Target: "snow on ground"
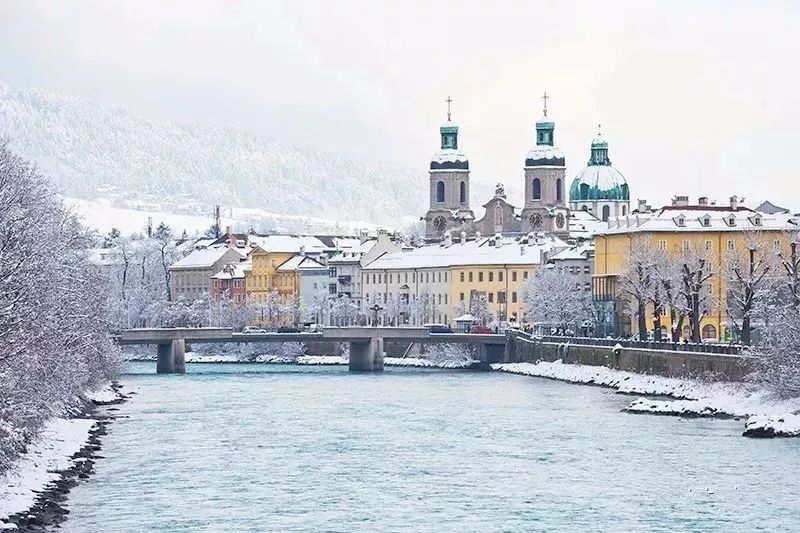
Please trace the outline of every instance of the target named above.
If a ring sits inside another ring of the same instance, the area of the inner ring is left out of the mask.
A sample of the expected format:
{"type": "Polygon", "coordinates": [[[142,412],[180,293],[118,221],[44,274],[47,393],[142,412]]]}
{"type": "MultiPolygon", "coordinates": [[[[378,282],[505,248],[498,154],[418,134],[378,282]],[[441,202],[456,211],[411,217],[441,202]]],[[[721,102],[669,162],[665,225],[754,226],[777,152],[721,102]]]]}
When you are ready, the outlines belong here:
{"type": "Polygon", "coordinates": [[[468,368],[476,361],[468,360],[432,360],[420,358],[408,358],[384,357],[384,366],[414,367],[452,369],[468,368]]]}
{"type": "Polygon", "coordinates": [[[88,391],[83,394],[84,398],[97,404],[107,404],[112,403],[120,399],[120,394],[109,384],[97,391],[88,391]]]}
{"type": "Polygon", "coordinates": [[[35,491],[40,491],[49,483],[60,478],[56,472],[69,468],[73,461],[70,457],[81,449],[87,441],[90,429],[96,421],[92,419],[68,419],[56,418],[47,422],[37,440],[29,446],[28,451],[17,460],[15,467],[0,477],[0,528],[3,520],[9,516],[26,510],[33,506],[37,495],[35,491]]]}
{"type": "MultiPolygon", "coordinates": [[[[336,355],[328,356],[318,356],[308,355],[298,356],[272,355],[258,355],[253,360],[244,359],[240,356],[232,355],[203,355],[189,351],[186,355],[186,363],[221,363],[244,362],[313,365],[348,365],[348,358],[336,355]]],[[[384,357],[384,366],[413,367],[438,368],[449,369],[468,368],[476,361],[459,359],[451,360],[434,360],[419,358],[384,357]]]]}
{"type": "Polygon", "coordinates": [[[692,417],[751,417],[749,421],[755,431],[757,427],[767,428],[775,427],[775,434],[800,435],[800,416],[790,413],[800,413],[800,399],[776,400],[769,398],[766,393],[748,384],[728,382],[705,382],[689,379],[679,379],[633,373],[596,366],[564,364],[561,360],[553,362],[497,364],[491,366],[494,370],[584,384],[593,384],[611,388],[621,393],[654,396],[667,396],[674,399],[666,400],[637,398],[624,410],[632,413],[644,413],[692,417]]]}
{"type": "Polygon", "coordinates": [[[800,415],[787,414],[774,416],[758,415],[749,417],[745,424],[745,436],[760,437],[793,437],[800,436],[800,415]]]}

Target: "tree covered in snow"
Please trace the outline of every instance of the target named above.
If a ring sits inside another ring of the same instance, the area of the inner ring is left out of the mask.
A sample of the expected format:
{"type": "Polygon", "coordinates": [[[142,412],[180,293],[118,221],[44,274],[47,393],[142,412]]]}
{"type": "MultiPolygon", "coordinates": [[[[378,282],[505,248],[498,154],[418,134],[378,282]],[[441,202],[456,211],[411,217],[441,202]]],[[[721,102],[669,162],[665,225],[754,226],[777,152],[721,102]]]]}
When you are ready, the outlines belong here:
{"type": "Polygon", "coordinates": [[[486,325],[492,322],[495,318],[494,312],[490,309],[488,300],[486,294],[477,292],[470,298],[469,312],[474,318],[477,324],[486,325]]]}
{"type": "Polygon", "coordinates": [[[770,327],[766,328],[759,344],[754,349],[754,371],[750,377],[778,398],[783,399],[800,397],[800,309],[791,304],[774,307],[771,314],[770,327]]]}
{"type": "Polygon", "coordinates": [[[778,278],[777,283],[777,288],[785,290],[788,294],[789,301],[796,308],[800,308],[800,249],[800,232],[794,231],[789,236],[789,251],[780,250],[777,255],[783,275],[778,278]]]}
{"type": "Polygon", "coordinates": [[[697,247],[684,250],[678,259],[680,280],[680,287],[679,292],[683,306],[682,311],[688,319],[691,333],[691,342],[701,343],[701,333],[700,326],[702,319],[713,311],[715,304],[711,291],[712,291],[711,281],[715,274],[714,266],[709,253],[697,247]]]}
{"type": "Polygon", "coordinates": [[[728,319],[740,332],[741,342],[747,345],[751,344],[751,323],[758,313],[767,305],[772,287],[772,278],[768,277],[773,267],[774,252],[770,249],[762,233],[754,231],[748,231],[744,233],[745,250],[729,250],[726,255],[724,265],[724,281],[726,289],[726,295],[725,299],[728,319]]]}
{"type": "Polygon", "coordinates": [[[586,324],[592,330],[595,317],[590,292],[576,286],[574,281],[567,275],[552,268],[543,268],[527,278],[523,285],[522,296],[529,322],[535,325],[555,328],[562,333],[569,331],[577,331],[586,324]]]}
{"type": "Polygon", "coordinates": [[[631,245],[626,268],[620,280],[621,290],[625,296],[625,300],[633,315],[637,318],[639,339],[647,339],[647,304],[654,301],[657,290],[660,297],[661,292],[657,282],[657,267],[661,259],[657,249],[645,240],[634,240],[631,245]]]}
{"type": "Polygon", "coordinates": [[[113,377],[118,369],[118,351],[109,340],[105,319],[106,299],[109,293],[107,278],[90,262],[88,250],[93,244],[92,237],[62,205],[49,184],[34,167],[11,152],[6,141],[0,144],[0,471],[5,470],[13,459],[35,435],[46,419],[63,414],[77,404],[79,396],[88,388],[94,387],[113,377]]]}
{"type": "Polygon", "coordinates": [[[409,313],[409,306],[404,297],[400,295],[390,294],[387,299],[386,303],[384,304],[382,313],[384,318],[384,324],[389,325],[400,325],[403,323],[404,317],[407,317],[409,313]]]}

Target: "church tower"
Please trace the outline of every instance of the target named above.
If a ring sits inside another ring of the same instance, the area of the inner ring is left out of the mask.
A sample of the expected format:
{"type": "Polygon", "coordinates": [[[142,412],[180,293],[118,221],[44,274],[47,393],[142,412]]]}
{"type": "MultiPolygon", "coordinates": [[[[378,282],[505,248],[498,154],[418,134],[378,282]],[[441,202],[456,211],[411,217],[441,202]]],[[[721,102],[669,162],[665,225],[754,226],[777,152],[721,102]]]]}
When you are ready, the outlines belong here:
{"type": "Polygon", "coordinates": [[[446,101],[448,105],[447,120],[440,128],[441,142],[441,149],[433,155],[430,164],[430,196],[429,209],[424,218],[426,225],[426,240],[439,240],[445,231],[471,223],[474,219],[474,213],[470,210],[469,197],[469,163],[466,155],[458,148],[458,125],[452,122],[450,107],[452,100],[449,96],[446,101]]]}
{"type": "Polygon", "coordinates": [[[565,237],[569,232],[569,209],[567,204],[565,174],[565,156],[554,144],[554,122],[548,117],[547,101],[549,97],[546,92],[543,96],[543,117],[535,123],[536,144],[528,153],[524,164],[525,182],[525,197],[524,206],[521,212],[521,226],[524,232],[546,232],[565,237]]]}

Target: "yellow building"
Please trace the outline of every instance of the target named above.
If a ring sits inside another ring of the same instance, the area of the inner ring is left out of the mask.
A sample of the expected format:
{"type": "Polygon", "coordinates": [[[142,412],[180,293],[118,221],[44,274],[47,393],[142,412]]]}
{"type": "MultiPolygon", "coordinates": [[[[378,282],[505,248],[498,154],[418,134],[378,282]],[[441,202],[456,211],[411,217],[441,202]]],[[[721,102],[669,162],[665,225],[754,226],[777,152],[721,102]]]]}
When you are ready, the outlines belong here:
{"type": "Polygon", "coordinates": [[[429,245],[404,252],[386,254],[362,269],[363,308],[368,309],[377,304],[391,316],[393,302],[403,302],[396,307],[406,308],[402,315],[390,319],[394,322],[415,324],[432,323],[455,324],[455,319],[468,308],[472,297],[477,294],[486,297],[488,307],[498,321],[522,320],[524,313],[522,298],[523,284],[549,254],[569,248],[567,244],[556,237],[540,237],[520,238],[487,237],[463,242],[452,242],[448,237],[440,244],[429,245]]]}
{"type": "Polygon", "coordinates": [[[253,302],[264,301],[272,291],[287,293],[294,286],[289,278],[291,273],[278,274],[278,268],[295,255],[290,252],[269,252],[258,246],[249,253],[252,265],[250,270],[245,273],[245,285],[248,301],[253,302]]]}
{"type": "MultiPolygon", "coordinates": [[[[756,243],[760,253],[773,255],[788,253],[793,233],[798,230],[789,213],[761,213],[739,205],[734,196],[728,205],[715,205],[702,198],[693,206],[685,196],[673,199],[672,205],[655,210],[643,205],[628,216],[610,220],[609,228],[595,237],[595,249],[593,289],[595,300],[606,303],[605,324],[601,324],[601,331],[607,334],[628,335],[638,333],[637,318],[630,308],[623,293],[622,278],[629,268],[631,251],[634,246],[642,246],[661,251],[671,257],[704,257],[709,265],[708,295],[703,305],[705,314],[700,323],[701,337],[707,341],[727,339],[733,332],[729,331],[726,296],[726,265],[734,254],[748,254],[749,245],[756,243]]],[[[651,306],[648,306],[646,320],[648,331],[653,332],[655,320],[651,306]]],[[[681,336],[690,337],[688,317],[683,323],[681,336]]],[[[668,331],[670,320],[665,314],[661,319],[661,325],[668,331]]]]}

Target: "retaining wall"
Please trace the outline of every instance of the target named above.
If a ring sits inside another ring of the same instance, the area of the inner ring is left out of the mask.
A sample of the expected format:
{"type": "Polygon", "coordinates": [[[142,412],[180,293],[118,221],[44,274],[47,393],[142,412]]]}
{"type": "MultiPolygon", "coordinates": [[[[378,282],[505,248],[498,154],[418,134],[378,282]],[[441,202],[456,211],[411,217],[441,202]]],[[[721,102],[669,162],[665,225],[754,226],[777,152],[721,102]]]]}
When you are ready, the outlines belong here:
{"type": "Polygon", "coordinates": [[[566,363],[599,366],[634,372],[672,377],[690,377],[705,376],[734,381],[740,381],[748,371],[748,357],[744,356],[633,348],[623,348],[615,355],[613,347],[569,344],[566,338],[564,343],[544,342],[510,333],[504,354],[504,362],[529,362],[562,360],[566,363]]]}

